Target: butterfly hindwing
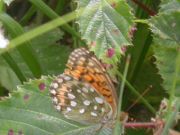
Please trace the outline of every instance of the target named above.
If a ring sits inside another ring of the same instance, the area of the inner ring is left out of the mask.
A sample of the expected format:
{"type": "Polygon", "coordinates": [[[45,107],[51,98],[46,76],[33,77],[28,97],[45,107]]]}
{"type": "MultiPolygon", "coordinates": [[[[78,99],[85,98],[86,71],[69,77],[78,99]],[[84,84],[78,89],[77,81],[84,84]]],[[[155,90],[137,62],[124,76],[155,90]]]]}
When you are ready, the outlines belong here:
{"type": "Polygon", "coordinates": [[[62,112],[66,118],[85,124],[101,123],[103,120],[107,119],[112,116],[112,110],[111,106],[100,93],[98,93],[94,87],[88,83],[83,81],[80,81],[67,74],[61,74],[53,81],[50,87],[50,92],[53,100],[54,106],[55,104],[56,109],[62,112]]]}

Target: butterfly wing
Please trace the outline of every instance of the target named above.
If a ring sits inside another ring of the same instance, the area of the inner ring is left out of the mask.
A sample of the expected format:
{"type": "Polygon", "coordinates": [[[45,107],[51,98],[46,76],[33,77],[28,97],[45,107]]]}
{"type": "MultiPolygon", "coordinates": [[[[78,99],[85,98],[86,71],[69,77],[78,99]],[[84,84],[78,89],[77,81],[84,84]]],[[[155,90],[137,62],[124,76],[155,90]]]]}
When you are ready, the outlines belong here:
{"type": "Polygon", "coordinates": [[[102,95],[103,95],[107,102],[110,104],[113,109],[114,116],[116,116],[117,106],[117,96],[116,91],[112,82],[109,76],[99,60],[95,57],[95,55],[84,48],[81,48],[74,50],[71,54],[67,63],[67,67],[69,67],[65,70],[65,74],[68,74],[79,80],[81,80],[89,83],[102,95]]]}
{"type": "Polygon", "coordinates": [[[85,124],[87,124],[102,123],[104,119],[105,120],[112,118],[112,114],[113,116],[111,105],[107,102],[106,101],[104,97],[96,91],[94,87],[88,83],[81,81],[78,80],[69,75],[63,74],[61,74],[53,81],[50,87],[50,92],[53,100],[54,106],[55,104],[56,109],[62,112],[66,118],[85,124]]]}

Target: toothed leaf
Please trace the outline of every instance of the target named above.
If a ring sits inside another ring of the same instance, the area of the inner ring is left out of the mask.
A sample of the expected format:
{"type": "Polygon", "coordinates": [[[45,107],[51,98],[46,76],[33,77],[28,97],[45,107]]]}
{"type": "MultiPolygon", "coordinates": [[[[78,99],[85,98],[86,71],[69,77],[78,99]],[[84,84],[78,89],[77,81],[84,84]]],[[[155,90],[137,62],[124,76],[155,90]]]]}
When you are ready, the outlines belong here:
{"type": "Polygon", "coordinates": [[[174,12],[166,13],[162,14],[158,14],[160,15],[154,17],[150,20],[150,24],[152,32],[157,36],[161,38],[163,40],[169,40],[173,42],[177,42],[175,43],[179,45],[180,43],[180,34],[178,30],[180,29],[180,11],[176,11],[174,12]]]}
{"type": "Polygon", "coordinates": [[[180,90],[179,92],[180,86],[180,72],[179,70],[176,74],[176,70],[177,66],[180,66],[180,65],[176,65],[178,64],[178,55],[180,52],[180,48],[179,46],[173,47],[164,47],[163,45],[157,44],[159,45],[155,45],[154,48],[155,55],[157,62],[156,60],[156,64],[159,70],[159,72],[163,79],[163,86],[168,92],[172,89],[172,85],[175,78],[176,79],[175,94],[176,96],[180,96],[180,90]]]}
{"type": "Polygon", "coordinates": [[[82,38],[86,40],[88,44],[91,44],[91,48],[99,58],[103,58],[105,53],[108,48],[113,48],[117,50],[114,52],[120,53],[121,51],[120,49],[122,46],[131,45],[131,43],[129,33],[130,27],[131,27],[133,23],[132,22],[133,17],[127,4],[124,0],[121,0],[116,3],[114,3],[116,2],[111,0],[111,2],[108,0],[77,0],[78,4],[78,9],[84,9],[83,12],[77,22],[78,22],[82,36],[82,38]]]}
{"type": "MultiPolygon", "coordinates": [[[[56,134],[73,135],[78,135],[93,134],[97,133],[98,128],[100,128],[100,125],[93,125],[85,126],[75,122],[65,119],[63,115],[54,108],[52,102],[51,98],[49,94],[49,86],[53,79],[52,77],[44,77],[41,79],[35,80],[31,80],[23,85],[17,87],[19,88],[8,97],[0,102],[0,134],[14,134],[37,135],[52,135],[56,134]]],[[[109,131],[104,128],[101,133],[101,135],[110,135],[109,131]]]]}

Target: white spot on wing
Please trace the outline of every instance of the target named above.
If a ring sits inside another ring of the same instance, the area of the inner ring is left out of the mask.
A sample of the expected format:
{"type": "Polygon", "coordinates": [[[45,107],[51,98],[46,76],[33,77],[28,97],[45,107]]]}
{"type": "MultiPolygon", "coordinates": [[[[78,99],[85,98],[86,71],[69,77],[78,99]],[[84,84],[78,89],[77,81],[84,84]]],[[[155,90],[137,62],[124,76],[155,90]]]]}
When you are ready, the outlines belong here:
{"type": "Polygon", "coordinates": [[[84,102],[83,100],[84,105],[89,106],[90,105],[90,101],[89,100],[85,100],[84,102]]]}
{"type": "Polygon", "coordinates": [[[89,66],[93,66],[95,65],[91,62],[89,62],[88,64],[89,66]]]}
{"type": "Polygon", "coordinates": [[[67,107],[67,112],[69,112],[73,110],[69,107],[67,107]]]}
{"type": "Polygon", "coordinates": [[[97,106],[95,104],[94,109],[95,110],[97,110],[97,106]]]}
{"type": "Polygon", "coordinates": [[[82,89],[83,92],[88,93],[88,89],[84,87],[82,89]]]}
{"type": "Polygon", "coordinates": [[[56,108],[59,112],[61,110],[61,106],[59,105],[57,105],[56,108]]]}
{"type": "Polygon", "coordinates": [[[83,57],[80,58],[81,61],[85,61],[85,58],[83,57]]]}
{"type": "Polygon", "coordinates": [[[96,91],[92,88],[90,88],[90,91],[92,92],[96,91]]]}
{"type": "Polygon", "coordinates": [[[102,98],[98,97],[95,97],[96,102],[100,104],[104,104],[102,103],[104,102],[102,98]]]}
{"type": "Polygon", "coordinates": [[[53,89],[51,89],[50,92],[52,95],[56,95],[56,91],[53,89]]]}
{"type": "Polygon", "coordinates": [[[53,83],[52,86],[53,88],[57,89],[58,87],[58,83],[53,83]]]}
{"type": "Polygon", "coordinates": [[[53,103],[57,104],[58,102],[58,100],[55,96],[53,99],[53,103]]]}
{"type": "Polygon", "coordinates": [[[58,83],[62,83],[63,81],[63,79],[62,78],[58,78],[57,81],[58,83]]]}
{"type": "Polygon", "coordinates": [[[105,109],[103,108],[100,110],[103,112],[105,112],[105,109]]]}
{"type": "Polygon", "coordinates": [[[71,57],[71,58],[74,62],[76,59],[77,58],[71,57]]]}
{"type": "Polygon", "coordinates": [[[71,101],[70,103],[72,107],[74,107],[78,104],[74,101],[71,101]]]}
{"type": "Polygon", "coordinates": [[[81,93],[81,90],[77,89],[77,92],[80,93],[81,93]]]}
{"type": "Polygon", "coordinates": [[[97,117],[97,114],[95,112],[91,112],[91,115],[97,117]]]}
{"type": "Polygon", "coordinates": [[[84,107],[83,109],[80,109],[79,111],[82,115],[85,111],[84,107]]]}
{"type": "Polygon", "coordinates": [[[68,94],[68,98],[71,99],[75,99],[75,96],[73,94],[69,93],[68,94]]]}
{"type": "Polygon", "coordinates": [[[67,81],[71,80],[71,77],[67,76],[66,76],[63,78],[67,81]]]}

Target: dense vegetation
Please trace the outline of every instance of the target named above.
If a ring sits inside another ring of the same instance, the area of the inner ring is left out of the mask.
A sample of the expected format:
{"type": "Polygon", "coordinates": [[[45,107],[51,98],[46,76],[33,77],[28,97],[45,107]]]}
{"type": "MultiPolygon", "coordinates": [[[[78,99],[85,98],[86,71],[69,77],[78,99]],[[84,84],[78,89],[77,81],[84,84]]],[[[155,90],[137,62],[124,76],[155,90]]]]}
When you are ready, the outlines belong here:
{"type": "Polygon", "coordinates": [[[0,104],[0,135],[12,135],[16,134],[21,135],[62,135],[92,134],[107,135],[124,133],[130,135],[146,135],[150,134],[159,135],[180,134],[179,120],[180,100],[180,12],[180,0],[174,0],[108,0],[29,0],[25,1],[21,0],[1,0],[0,3],[0,104]],[[61,114],[54,109],[49,93],[49,87],[53,79],[64,71],[69,55],[74,49],[81,47],[85,47],[94,52],[94,54],[108,66],[107,71],[116,83],[118,96],[120,94],[118,112],[127,112],[129,119],[124,123],[117,118],[115,128],[105,127],[97,131],[97,125],[84,125],[67,119],[61,114]]]}

